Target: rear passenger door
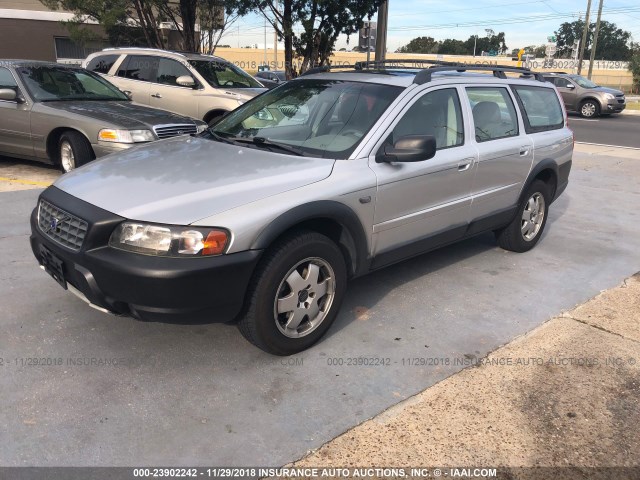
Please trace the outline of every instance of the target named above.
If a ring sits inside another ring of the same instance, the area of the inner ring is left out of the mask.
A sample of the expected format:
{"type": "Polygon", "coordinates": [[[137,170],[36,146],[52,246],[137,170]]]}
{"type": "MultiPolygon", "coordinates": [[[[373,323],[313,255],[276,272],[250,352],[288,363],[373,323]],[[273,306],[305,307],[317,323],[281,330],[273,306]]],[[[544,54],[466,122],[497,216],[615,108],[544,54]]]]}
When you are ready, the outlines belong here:
{"type": "Polygon", "coordinates": [[[373,241],[376,267],[410,256],[460,238],[466,230],[469,212],[473,174],[477,156],[475,147],[468,137],[471,131],[465,128],[464,114],[460,99],[460,91],[455,87],[435,89],[419,94],[403,110],[382,136],[382,140],[375,146],[368,164],[377,176],[378,188],[374,218],[373,241]],[[409,135],[432,135],[436,138],[437,151],[434,157],[428,160],[412,163],[376,163],[375,154],[387,145],[396,143],[399,139],[409,135]]]}
{"type": "Polygon", "coordinates": [[[157,74],[159,57],[142,55],[128,55],[122,62],[118,68],[118,85],[121,90],[130,92],[132,100],[137,103],[145,105],[149,105],[150,101],[150,82],[155,81],[157,74]]]}
{"type": "Polygon", "coordinates": [[[517,113],[514,99],[509,88],[503,84],[494,86],[466,87],[467,103],[474,129],[473,141],[478,151],[479,160],[473,183],[473,200],[470,212],[470,220],[482,226],[486,221],[490,225],[492,220],[509,214],[509,210],[515,207],[524,182],[532,165],[533,155],[533,143],[524,131],[522,122],[517,113]]]}

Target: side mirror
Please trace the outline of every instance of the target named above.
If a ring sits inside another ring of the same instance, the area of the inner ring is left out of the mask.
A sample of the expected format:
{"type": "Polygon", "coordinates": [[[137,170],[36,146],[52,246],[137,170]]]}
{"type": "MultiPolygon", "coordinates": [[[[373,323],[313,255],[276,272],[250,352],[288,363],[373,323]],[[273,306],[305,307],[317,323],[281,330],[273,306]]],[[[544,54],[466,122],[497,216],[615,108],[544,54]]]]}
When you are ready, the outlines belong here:
{"type": "Polygon", "coordinates": [[[565,88],[572,89],[570,90],[575,89],[575,85],[571,84],[573,83],[568,83],[565,88]]]}
{"type": "Polygon", "coordinates": [[[176,83],[181,86],[188,87],[193,87],[195,86],[195,82],[193,78],[191,76],[187,75],[182,75],[184,76],[181,76],[176,79],[176,83]]]}
{"type": "Polygon", "coordinates": [[[8,88],[3,88],[5,89],[0,89],[0,100],[11,101],[18,101],[18,97],[16,91],[12,89],[8,88]]]}
{"type": "Polygon", "coordinates": [[[435,156],[437,147],[435,137],[428,135],[408,135],[397,140],[393,146],[389,145],[385,145],[381,151],[376,156],[376,163],[393,163],[418,162],[430,159],[435,156]]]}

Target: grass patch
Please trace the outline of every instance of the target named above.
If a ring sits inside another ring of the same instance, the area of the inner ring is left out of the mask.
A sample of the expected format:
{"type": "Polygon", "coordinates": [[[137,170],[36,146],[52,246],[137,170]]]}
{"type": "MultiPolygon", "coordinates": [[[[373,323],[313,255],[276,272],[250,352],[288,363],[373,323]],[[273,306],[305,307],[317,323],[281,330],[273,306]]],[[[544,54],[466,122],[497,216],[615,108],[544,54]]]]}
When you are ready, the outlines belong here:
{"type": "Polygon", "coordinates": [[[626,108],[630,110],[640,110],[640,101],[636,101],[632,102],[628,102],[626,108]]]}

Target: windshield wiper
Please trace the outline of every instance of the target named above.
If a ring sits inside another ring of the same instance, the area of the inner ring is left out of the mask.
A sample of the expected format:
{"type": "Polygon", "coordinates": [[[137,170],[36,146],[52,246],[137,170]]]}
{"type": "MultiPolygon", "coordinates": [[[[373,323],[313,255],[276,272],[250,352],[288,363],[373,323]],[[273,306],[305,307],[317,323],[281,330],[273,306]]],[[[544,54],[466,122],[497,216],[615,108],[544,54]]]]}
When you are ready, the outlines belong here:
{"type": "Polygon", "coordinates": [[[226,137],[215,132],[212,128],[208,128],[206,131],[213,137],[213,139],[219,142],[224,143],[236,145],[241,145],[243,144],[238,141],[236,141],[235,137],[226,137]]]}
{"type": "Polygon", "coordinates": [[[229,139],[236,142],[247,143],[255,145],[259,147],[276,148],[280,150],[294,155],[301,156],[305,156],[305,152],[301,149],[281,143],[271,141],[266,138],[262,137],[254,137],[249,139],[234,137],[229,139]]]}

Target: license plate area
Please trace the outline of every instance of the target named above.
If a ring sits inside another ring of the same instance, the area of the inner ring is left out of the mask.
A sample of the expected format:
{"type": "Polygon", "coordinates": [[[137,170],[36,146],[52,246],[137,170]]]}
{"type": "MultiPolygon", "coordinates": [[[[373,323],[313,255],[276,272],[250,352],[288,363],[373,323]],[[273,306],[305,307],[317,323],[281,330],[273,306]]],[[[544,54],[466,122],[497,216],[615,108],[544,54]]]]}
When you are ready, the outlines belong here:
{"type": "Polygon", "coordinates": [[[45,246],[40,245],[40,261],[45,271],[53,277],[65,290],[68,288],[64,273],[64,262],[59,258],[45,246]]]}

